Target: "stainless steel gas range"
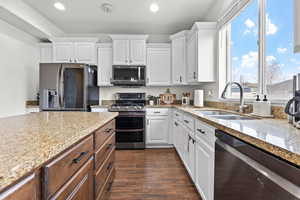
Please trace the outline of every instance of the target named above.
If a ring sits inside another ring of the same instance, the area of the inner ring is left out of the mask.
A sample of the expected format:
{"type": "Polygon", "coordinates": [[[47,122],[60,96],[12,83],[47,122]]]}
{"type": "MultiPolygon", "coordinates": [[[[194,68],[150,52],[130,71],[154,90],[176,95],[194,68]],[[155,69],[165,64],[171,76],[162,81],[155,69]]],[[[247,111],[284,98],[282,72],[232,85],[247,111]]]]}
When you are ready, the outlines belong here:
{"type": "Polygon", "coordinates": [[[116,103],[109,108],[109,112],[119,112],[119,115],[116,119],[116,143],[117,149],[145,149],[145,104],[146,102],[145,97],[145,93],[116,93],[116,103]]]}

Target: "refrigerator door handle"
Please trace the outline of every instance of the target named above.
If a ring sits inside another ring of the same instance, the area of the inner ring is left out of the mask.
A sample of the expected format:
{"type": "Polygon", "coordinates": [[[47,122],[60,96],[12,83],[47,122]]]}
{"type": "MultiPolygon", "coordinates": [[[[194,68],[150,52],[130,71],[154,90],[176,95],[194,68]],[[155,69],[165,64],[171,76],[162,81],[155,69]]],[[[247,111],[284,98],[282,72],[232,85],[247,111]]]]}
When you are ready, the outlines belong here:
{"type": "Polygon", "coordinates": [[[57,89],[58,97],[59,107],[62,107],[61,96],[61,78],[62,68],[62,64],[59,68],[57,76],[57,89]]]}
{"type": "Polygon", "coordinates": [[[65,102],[64,97],[64,72],[65,68],[63,65],[61,69],[60,82],[60,94],[61,108],[64,108],[65,104],[64,106],[65,103],[64,100],[65,102]]]}

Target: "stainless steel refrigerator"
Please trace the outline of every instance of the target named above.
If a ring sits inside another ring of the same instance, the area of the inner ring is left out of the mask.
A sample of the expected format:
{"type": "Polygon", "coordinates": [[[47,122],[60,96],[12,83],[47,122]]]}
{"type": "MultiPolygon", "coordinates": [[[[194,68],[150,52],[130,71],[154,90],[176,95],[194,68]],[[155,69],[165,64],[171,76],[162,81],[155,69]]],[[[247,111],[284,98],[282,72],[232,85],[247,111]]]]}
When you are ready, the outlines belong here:
{"type": "Polygon", "coordinates": [[[40,64],[40,87],[39,91],[40,95],[40,109],[43,111],[90,111],[90,106],[98,104],[99,98],[99,89],[97,85],[97,66],[92,66],[84,64],[66,63],[48,63],[46,64],[40,64]]]}

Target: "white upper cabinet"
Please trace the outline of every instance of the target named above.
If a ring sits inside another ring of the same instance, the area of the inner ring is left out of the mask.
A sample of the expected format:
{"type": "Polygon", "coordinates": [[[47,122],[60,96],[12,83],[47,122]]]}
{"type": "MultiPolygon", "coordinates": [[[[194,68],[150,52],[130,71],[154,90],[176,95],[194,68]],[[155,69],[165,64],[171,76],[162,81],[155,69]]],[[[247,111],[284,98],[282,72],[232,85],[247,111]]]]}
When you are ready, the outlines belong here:
{"type": "Polygon", "coordinates": [[[189,33],[187,45],[187,55],[188,53],[187,60],[187,82],[191,83],[204,82],[215,82],[215,50],[216,28],[216,22],[196,22],[193,27],[189,33]]]}
{"type": "Polygon", "coordinates": [[[111,81],[112,75],[112,45],[110,44],[101,44],[98,49],[98,85],[101,86],[111,86],[110,79],[111,81]]]}
{"type": "Polygon", "coordinates": [[[53,52],[52,47],[52,43],[40,43],[39,48],[40,46],[40,63],[50,63],[53,61],[52,50],[53,52]]]}
{"type": "Polygon", "coordinates": [[[133,65],[145,65],[146,61],[146,40],[130,40],[130,56],[129,63],[133,65]]]}
{"type": "Polygon", "coordinates": [[[60,42],[58,43],[54,43],[53,46],[53,62],[62,63],[76,62],[74,60],[74,44],[71,42],[60,42]]]}
{"type": "Polygon", "coordinates": [[[147,48],[147,85],[162,86],[167,86],[171,84],[171,52],[170,45],[168,44],[149,44],[147,48]]]}
{"type": "Polygon", "coordinates": [[[80,43],[74,43],[74,47],[75,55],[74,59],[76,59],[75,62],[82,63],[89,63],[93,64],[96,63],[96,56],[97,50],[96,52],[96,47],[95,43],[86,43],[82,42],[80,43]]]}
{"type": "Polygon", "coordinates": [[[95,64],[97,63],[97,59],[96,42],[98,39],[94,38],[56,38],[54,39],[53,40],[53,62],[62,63],[80,63],[95,64]]]}
{"type": "Polygon", "coordinates": [[[148,36],[146,35],[111,35],[111,37],[113,41],[113,65],[146,65],[146,40],[148,36]]]}
{"type": "Polygon", "coordinates": [[[187,61],[186,63],[187,57],[187,51],[186,42],[188,31],[182,31],[178,33],[171,36],[170,38],[172,42],[172,84],[177,85],[181,85],[186,84],[186,74],[187,68],[186,70],[187,61]]]}
{"type": "Polygon", "coordinates": [[[130,45],[129,40],[114,40],[113,43],[113,64],[116,65],[128,65],[129,63],[129,51],[130,45]]]}

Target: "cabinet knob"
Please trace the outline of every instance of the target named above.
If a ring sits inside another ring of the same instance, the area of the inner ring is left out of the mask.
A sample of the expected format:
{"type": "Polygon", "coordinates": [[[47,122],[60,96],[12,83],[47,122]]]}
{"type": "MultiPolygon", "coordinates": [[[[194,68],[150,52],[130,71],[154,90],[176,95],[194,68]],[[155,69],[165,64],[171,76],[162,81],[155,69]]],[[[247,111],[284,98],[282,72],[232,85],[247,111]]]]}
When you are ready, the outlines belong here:
{"type": "Polygon", "coordinates": [[[180,84],[182,81],[182,76],[180,76],[180,84]]]}
{"type": "Polygon", "coordinates": [[[196,72],[194,72],[193,75],[194,75],[194,79],[196,79],[196,72]]]}

